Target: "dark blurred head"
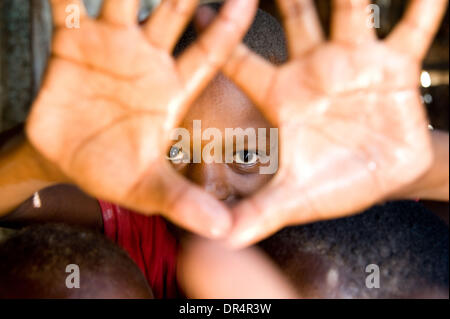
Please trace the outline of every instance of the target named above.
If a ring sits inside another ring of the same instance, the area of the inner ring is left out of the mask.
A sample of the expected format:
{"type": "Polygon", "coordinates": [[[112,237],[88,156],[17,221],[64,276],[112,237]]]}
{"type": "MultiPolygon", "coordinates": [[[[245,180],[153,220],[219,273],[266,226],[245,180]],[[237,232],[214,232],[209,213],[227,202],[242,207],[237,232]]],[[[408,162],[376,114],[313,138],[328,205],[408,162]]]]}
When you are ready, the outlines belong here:
{"type": "Polygon", "coordinates": [[[303,296],[310,298],[448,298],[449,280],[449,244],[448,228],[441,220],[418,203],[405,201],[376,206],[362,214],[346,218],[287,228],[259,244],[296,285],[303,296]],[[379,272],[379,288],[367,288],[366,281],[371,285],[376,271],[373,265],[377,265],[379,272]]]}
{"type": "Polygon", "coordinates": [[[0,298],[36,298],[40,299],[55,298],[153,298],[152,292],[139,268],[124,251],[101,235],[87,230],[61,225],[40,225],[23,229],[0,245],[0,298]],[[76,286],[77,281],[76,277],[79,270],[79,288],[67,288],[76,286]]]}

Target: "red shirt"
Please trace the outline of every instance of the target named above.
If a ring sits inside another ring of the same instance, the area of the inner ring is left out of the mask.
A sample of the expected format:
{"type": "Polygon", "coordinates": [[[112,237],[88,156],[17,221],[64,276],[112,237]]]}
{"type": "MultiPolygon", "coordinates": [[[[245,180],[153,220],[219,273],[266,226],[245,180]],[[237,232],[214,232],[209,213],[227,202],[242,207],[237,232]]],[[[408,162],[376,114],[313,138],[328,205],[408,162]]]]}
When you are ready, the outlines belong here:
{"type": "Polygon", "coordinates": [[[176,272],[177,240],[169,231],[163,218],[156,216],[145,216],[131,211],[110,203],[99,200],[102,212],[105,235],[114,242],[124,249],[139,267],[145,276],[156,299],[167,298],[176,298],[178,295],[178,289],[176,281],[176,272]]]}

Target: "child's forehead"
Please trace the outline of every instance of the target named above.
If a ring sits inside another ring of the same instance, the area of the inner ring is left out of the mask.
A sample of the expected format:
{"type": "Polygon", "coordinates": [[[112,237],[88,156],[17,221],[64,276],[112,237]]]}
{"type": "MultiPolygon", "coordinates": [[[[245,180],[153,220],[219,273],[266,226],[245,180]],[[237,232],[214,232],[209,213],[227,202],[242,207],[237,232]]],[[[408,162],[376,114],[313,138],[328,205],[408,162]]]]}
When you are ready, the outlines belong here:
{"type": "Polygon", "coordinates": [[[245,128],[249,127],[260,128],[267,128],[271,126],[261,113],[242,91],[223,75],[219,75],[205,90],[201,96],[195,101],[186,115],[182,124],[183,128],[192,129],[193,120],[201,120],[202,129],[213,127],[222,130],[226,128],[231,128],[240,127],[245,128]]]}

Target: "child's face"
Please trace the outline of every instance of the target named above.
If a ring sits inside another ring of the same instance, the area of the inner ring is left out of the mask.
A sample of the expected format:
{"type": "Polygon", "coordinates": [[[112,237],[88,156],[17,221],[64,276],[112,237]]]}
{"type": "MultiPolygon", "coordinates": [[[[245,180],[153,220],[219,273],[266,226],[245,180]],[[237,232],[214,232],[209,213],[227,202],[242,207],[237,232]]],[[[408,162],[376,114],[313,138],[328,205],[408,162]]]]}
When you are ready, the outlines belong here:
{"type": "MultiPolygon", "coordinates": [[[[215,162],[208,164],[202,159],[201,163],[193,163],[193,150],[194,120],[201,120],[201,127],[202,133],[209,128],[216,128],[222,135],[222,153],[225,154],[225,131],[228,127],[232,129],[239,128],[245,129],[252,128],[258,133],[258,128],[266,128],[267,151],[269,154],[270,130],[273,126],[269,123],[247,97],[233,83],[220,74],[208,87],[193,105],[180,126],[188,130],[191,137],[190,141],[191,159],[190,163],[179,163],[173,162],[174,167],[187,178],[199,185],[218,199],[224,201],[227,205],[231,206],[241,199],[254,193],[264,185],[272,178],[273,174],[260,174],[260,167],[271,164],[270,162],[264,164],[259,161],[261,157],[258,153],[258,147],[250,147],[246,140],[243,149],[237,149],[236,141],[233,142],[233,152],[235,161],[231,163],[225,163],[225,155],[220,163],[215,162]]],[[[180,147],[174,147],[169,152],[169,157],[174,158],[181,155],[180,147]]],[[[202,141],[202,151],[212,139],[202,141]]]]}

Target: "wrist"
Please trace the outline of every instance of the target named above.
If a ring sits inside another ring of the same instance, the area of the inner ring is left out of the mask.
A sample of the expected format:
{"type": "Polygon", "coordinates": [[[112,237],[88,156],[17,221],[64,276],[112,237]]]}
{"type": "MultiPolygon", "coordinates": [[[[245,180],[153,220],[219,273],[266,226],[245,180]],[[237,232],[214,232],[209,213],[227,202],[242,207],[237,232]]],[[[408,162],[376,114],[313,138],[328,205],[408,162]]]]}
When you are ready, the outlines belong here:
{"type": "Polygon", "coordinates": [[[60,172],[58,168],[36,151],[27,140],[23,132],[17,132],[12,135],[10,131],[5,134],[1,134],[0,155],[0,186],[2,190],[0,193],[0,216],[5,214],[12,210],[29,197],[35,192],[39,190],[55,184],[63,182],[67,183],[67,178],[60,172]]]}
{"type": "Polygon", "coordinates": [[[38,174],[43,180],[53,184],[71,184],[71,180],[59,169],[57,165],[53,163],[42,155],[28,142],[26,142],[29,149],[30,154],[34,159],[36,167],[39,172],[38,174]]]}
{"type": "Polygon", "coordinates": [[[449,135],[447,132],[437,131],[433,131],[432,136],[432,143],[433,161],[428,170],[412,182],[406,185],[400,190],[388,198],[392,200],[407,199],[424,199],[442,201],[449,201],[449,135]]]}

